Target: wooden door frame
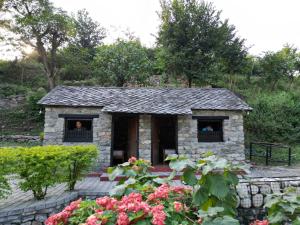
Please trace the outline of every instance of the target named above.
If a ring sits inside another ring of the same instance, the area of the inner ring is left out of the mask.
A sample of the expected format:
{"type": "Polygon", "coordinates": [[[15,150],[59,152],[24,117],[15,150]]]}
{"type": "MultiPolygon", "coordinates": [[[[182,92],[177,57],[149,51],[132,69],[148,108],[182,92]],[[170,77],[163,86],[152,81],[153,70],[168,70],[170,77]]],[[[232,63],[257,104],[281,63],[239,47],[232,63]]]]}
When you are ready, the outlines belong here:
{"type": "Polygon", "coordinates": [[[111,141],[110,158],[110,166],[113,166],[113,159],[114,141],[114,137],[115,131],[114,133],[115,118],[118,117],[136,117],[137,123],[137,140],[136,155],[138,159],[139,157],[139,114],[127,113],[111,113],[112,118],[111,121],[111,141]]]}
{"type": "Polygon", "coordinates": [[[151,117],[151,163],[153,166],[153,143],[152,145],[153,141],[153,119],[156,117],[172,117],[174,118],[175,126],[175,150],[177,155],[178,153],[178,115],[174,115],[168,114],[167,115],[161,114],[152,114],[151,117]]]}

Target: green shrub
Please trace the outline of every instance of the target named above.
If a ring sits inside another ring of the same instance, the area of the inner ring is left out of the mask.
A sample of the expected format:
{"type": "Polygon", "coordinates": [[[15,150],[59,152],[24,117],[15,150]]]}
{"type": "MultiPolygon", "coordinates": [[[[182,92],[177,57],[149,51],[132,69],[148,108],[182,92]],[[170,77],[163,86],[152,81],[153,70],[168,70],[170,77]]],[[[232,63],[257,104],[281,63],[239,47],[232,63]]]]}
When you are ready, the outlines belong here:
{"type": "Polygon", "coordinates": [[[9,194],[11,193],[11,189],[8,181],[6,176],[13,172],[14,170],[14,165],[16,161],[16,158],[13,153],[12,148],[7,148],[5,149],[0,149],[0,199],[3,198],[4,198],[9,194]]]}
{"type": "Polygon", "coordinates": [[[67,162],[67,172],[64,176],[66,181],[68,185],[68,189],[70,190],[74,190],[75,185],[77,181],[83,177],[85,172],[87,172],[87,171],[91,165],[92,160],[96,158],[97,156],[97,151],[96,147],[92,146],[85,147],[81,146],[74,146],[70,147],[67,147],[66,153],[67,152],[68,153],[67,162]]]}
{"type": "Polygon", "coordinates": [[[300,197],[295,188],[294,187],[290,187],[283,192],[285,193],[276,193],[268,195],[264,207],[267,208],[268,219],[270,223],[270,224],[275,225],[287,224],[291,224],[295,225],[300,224],[300,197]]]}
{"type": "MultiPolygon", "coordinates": [[[[42,199],[46,196],[48,188],[56,184],[66,182],[68,186],[69,190],[73,190],[77,180],[79,180],[84,174],[91,164],[93,160],[97,155],[97,150],[95,146],[90,145],[88,146],[40,146],[30,147],[4,148],[0,149],[1,154],[0,157],[0,162],[7,161],[4,164],[7,169],[8,167],[15,168],[6,171],[15,172],[21,178],[21,182],[19,184],[20,189],[24,191],[32,191],[35,198],[38,199],[42,199]],[[9,154],[10,159],[7,160],[9,154]]],[[[5,180],[1,184],[6,185],[5,180]]]]}

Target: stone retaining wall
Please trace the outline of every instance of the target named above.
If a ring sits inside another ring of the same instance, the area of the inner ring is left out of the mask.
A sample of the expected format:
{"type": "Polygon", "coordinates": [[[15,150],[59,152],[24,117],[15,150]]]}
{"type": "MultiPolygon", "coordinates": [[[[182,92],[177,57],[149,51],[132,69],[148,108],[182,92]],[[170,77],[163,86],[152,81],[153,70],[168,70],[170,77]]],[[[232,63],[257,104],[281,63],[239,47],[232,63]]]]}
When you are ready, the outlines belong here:
{"type": "Polygon", "coordinates": [[[265,199],[268,194],[277,193],[282,193],[286,188],[291,186],[296,187],[298,193],[300,196],[300,177],[292,177],[288,178],[260,178],[252,179],[249,181],[245,180],[241,180],[237,187],[238,199],[238,204],[239,220],[244,224],[248,225],[252,221],[256,219],[262,219],[266,212],[263,206],[265,202],[265,199]]]}
{"type": "Polygon", "coordinates": [[[0,136],[0,141],[11,141],[20,143],[25,142],[38,142],[40,141],[40,137],[38,136],[21,135],[2,135],[4,136],[0,136]]]}

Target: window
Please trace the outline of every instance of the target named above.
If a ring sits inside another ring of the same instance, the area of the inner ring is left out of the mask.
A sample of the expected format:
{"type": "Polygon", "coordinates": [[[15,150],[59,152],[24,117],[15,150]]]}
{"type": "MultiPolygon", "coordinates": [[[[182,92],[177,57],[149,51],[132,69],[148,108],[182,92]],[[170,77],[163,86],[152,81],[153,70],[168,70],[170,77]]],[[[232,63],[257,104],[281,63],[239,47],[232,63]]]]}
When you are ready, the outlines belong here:
{"type": "Polygon", "coordinates": [[[92,142],[93,140],[93,118],[99,118],[99,114],[59,114],[58,117],[61,118],[65,118],[64,135],[63,141],[66,142],[92,142]]]}
{"type": "Polygon", "coordinates": [[[64,142],[92,142],[93,140],[92,118],[65,118],[65,123],[64,138],[64,142]]]}
{"type": "Polygon", "coordinates": [[[223,120],[218,119],[210,120],[206,120],[198,119],[198,142],[223,142],[223,120]]]}

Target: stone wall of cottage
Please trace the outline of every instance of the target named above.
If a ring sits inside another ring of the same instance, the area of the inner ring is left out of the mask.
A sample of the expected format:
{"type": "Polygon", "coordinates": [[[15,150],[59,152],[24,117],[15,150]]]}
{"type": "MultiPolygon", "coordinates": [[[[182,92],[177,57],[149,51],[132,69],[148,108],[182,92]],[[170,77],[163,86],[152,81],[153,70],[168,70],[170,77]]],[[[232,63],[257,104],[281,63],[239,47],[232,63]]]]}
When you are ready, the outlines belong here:
{"type": "Polygon", "coordinates": [[[111,115],[106,113],[101,112],[101,108],[94,108],[72,107],[46,107],[45,112],[45,124],[44,131],[45,135],[43,144],[46,145],[60,144],[67,145],[81,145],[92,144],[85,142],[71,142],[63,142],[64,128],[64,118],[59,118],[58,114],[95,114],[99,115],[99,118],[93,118],[93,143],[99,147],[99,156],[97,160],[97,164],[95,169],[101,169],[97,166],[105,167],[110,165],[111,150],[111,115]]]}
{"type": "Polygon", "coordinates": [[[199,159],[199,154],[209,151],[213,152],[218,155],[226,158],[232,161],[240,161],[245,159],[244,148],[244,139],[243,120],[243,116],[242,112],[228,111],[215,111],[193,110],[193,116],[227,116],[230,118],[223,121],[223,132],[224,142],[198,142],[197,131],[197,119],[192,119],[192,115],[186,116],[178,116],[178,153],[186,155],[195,160],[199,159]]]}
{"type": "Polygon", "coordinates": [[[151,161],[151,115],[140,115],[139,118],[139,158],[145,159],[151,161]]]}

